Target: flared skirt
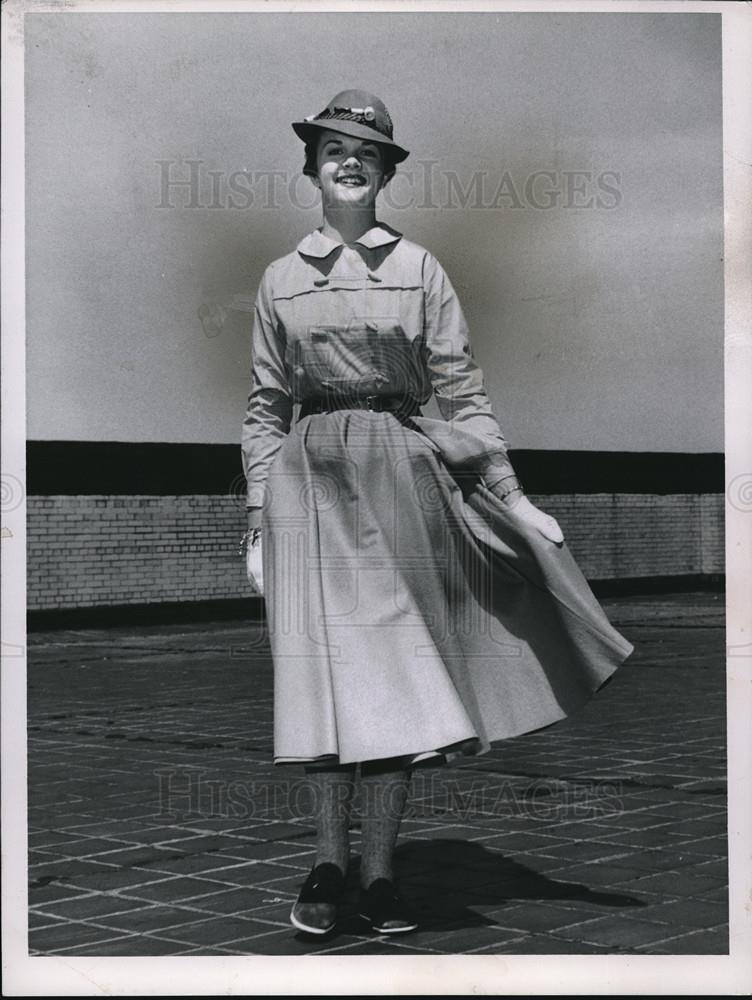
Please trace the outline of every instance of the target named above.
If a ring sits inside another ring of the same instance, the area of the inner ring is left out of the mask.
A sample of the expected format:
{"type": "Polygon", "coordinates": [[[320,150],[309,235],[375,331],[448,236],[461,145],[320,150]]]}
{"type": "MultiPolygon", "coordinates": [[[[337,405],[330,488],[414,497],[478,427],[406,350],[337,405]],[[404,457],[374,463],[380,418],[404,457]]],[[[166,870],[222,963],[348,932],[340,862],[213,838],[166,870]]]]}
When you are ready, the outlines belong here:
{"type": "Polygon", "coordinates": [[[359,761],[401,756],[407,763],[442,763],[459,755],[485,753],[493,743],[547,726],[578,710],[629,655],[633,647],[611,626],[566,545],[553,543],[497,499],[475,476],[450,471],[436,443],[413,423],[403,423],[390,413],[345,410],[307,416],[294,425],[275,458],[268,478],[263,520],[263,546],[267,616],[274,667],[274,763],[359,761]]]}

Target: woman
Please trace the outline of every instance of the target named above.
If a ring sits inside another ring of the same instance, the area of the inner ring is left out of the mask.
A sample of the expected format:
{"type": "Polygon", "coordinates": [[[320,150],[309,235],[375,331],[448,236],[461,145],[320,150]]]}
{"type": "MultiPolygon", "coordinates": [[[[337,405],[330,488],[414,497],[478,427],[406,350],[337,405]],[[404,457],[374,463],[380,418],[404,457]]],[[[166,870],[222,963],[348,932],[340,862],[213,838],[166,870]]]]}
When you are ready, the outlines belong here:
{"type": "Polygon", "coordinates": [[[334,928],[349,860],[348,831],[356,768],[360,764],[362,829],[360,913],[379,933],[409,932],[417,922],[395,888],[392,860],[412,768],[488,751],[490,743],[548,725],[581,706],[632,650],[610,625],[569,554],[557,523],[528,500],[507,457],[507,443],[491,410],[455,292],[436,258],[375,218],[376,197],[409,153],[395,142],[388,110],[376,96],[355,89],[338,94],[322,112],[292,125],[305,144],[305,171],[322,195],[323,225],[265,270],[258,293],[253,334],[252,386],[243,432],[243,456],[248,485],[247,575],[266,596],[275,675],[275,764],[302,764],[317,793],[317,860],[290,914],[295,928],[320,935],[334,928]],[[423,417],[419,407],[434,393],[444,420],[423,417]]]}

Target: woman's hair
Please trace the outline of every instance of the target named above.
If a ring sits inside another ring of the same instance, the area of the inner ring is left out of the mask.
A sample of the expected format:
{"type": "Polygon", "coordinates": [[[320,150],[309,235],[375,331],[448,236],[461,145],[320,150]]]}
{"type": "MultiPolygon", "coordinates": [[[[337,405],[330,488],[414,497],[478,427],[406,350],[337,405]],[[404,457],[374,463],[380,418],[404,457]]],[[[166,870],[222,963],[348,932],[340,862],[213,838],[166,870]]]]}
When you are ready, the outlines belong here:
{"type": "MultiPolygon", "coordinates": [[[[320,137],[316,138],[305,143],[303,174],[314,177],[318,175],[317,164],[317,155],[320,137]]],[[[375,142],[381,153],[385,179],[385,182],[391,179],[395,172],[396,166],[390,147],[381,143],[375,142]]]]}

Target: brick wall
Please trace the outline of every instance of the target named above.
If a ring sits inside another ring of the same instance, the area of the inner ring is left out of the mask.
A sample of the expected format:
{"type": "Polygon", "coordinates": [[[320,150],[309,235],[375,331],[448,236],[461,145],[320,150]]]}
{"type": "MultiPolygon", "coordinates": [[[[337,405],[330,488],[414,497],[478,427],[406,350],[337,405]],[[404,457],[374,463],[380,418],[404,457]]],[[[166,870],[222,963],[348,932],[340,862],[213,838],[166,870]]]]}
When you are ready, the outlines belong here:
{"type": "Polygon", "coordinates": [[[28,498],[28,610],[139,603],[207,600],[244,596],[249,593],[241,559],[236,554],[245,516],[243,507],[231,496],[138,497],[52,496],[28,498]]]}
{"type": "Polygon", "coordinates": [[[591,495],[547,496],[536,499],[540,506],[559,520],[570,548],[587,578],[603,580],[636,577],[706,574],[723,574],[724,567],[723,494],[688,494],[666,495],[634,494],[593,494],[591,495]]]}
{"type": "MultiPolygon", "coordinates": [[[[32,496],[28,498],[28,610],[240,598],[250,594],[236,546],[244,525],[244,511],[236,496],[32,496]]],[[[586,577],[599,579],[723,573],[723,494],[648,495],[647,494],[532,495],[531,499],[557,518],[586,577]]]]}

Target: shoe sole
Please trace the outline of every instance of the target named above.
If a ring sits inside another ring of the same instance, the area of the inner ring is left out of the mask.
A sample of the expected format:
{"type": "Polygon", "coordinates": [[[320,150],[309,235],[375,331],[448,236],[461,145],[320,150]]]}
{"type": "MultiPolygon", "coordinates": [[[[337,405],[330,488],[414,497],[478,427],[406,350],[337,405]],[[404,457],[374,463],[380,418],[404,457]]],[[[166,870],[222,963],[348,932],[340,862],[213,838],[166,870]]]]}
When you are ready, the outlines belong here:
{"type": "Polygon", "coordinates": [[[336,920],[331,923],[327,928],[316,928],[305,924],[296,917],[293,909],[290,913],[290,921],[295,928],[307,933],[317,935],[323,935],[329,933],[336,925],[336,920]]]}
{"type": "Polygon", "coordinates": [[[369,924],[372,930],[382,934],[391,934],[406,933],[417,929],[419,925],[417,923],[402,927],[394,928],[384,927],[380,927],[375,924],[370,917],[360,912],[359,916],[369,924]]]}

